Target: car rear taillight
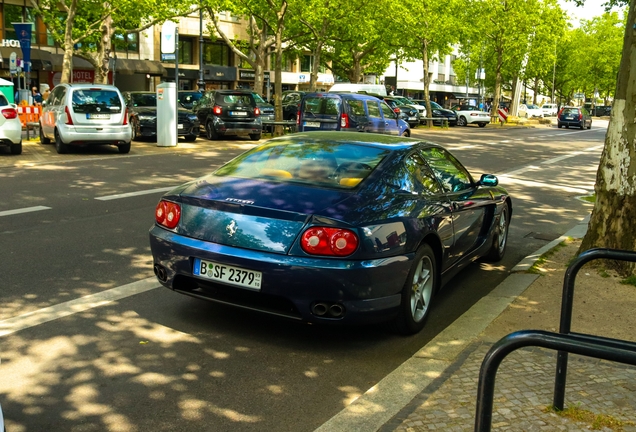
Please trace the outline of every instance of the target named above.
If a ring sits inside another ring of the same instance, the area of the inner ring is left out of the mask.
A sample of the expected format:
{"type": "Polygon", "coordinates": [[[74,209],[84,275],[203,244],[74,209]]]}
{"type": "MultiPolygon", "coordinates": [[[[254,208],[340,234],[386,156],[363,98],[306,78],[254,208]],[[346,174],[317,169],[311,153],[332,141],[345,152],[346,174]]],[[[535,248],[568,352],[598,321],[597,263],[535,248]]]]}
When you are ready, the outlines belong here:
{"type": "Polygon", "coordinates": [[[257,107],[255,107],[254,110],[254,114],[255,116],[259,116],[261,113],[259,108],[257,107]]]}
{"type": "Polygon", "coordinates": [[[314,255],[333,256],[347,256],[355,252],[358,246],[359,242],[357,235],[352,231],[346,229],[322,227],[311,227],[304,232],[301,237],[301,247],[306,253],[314,255]]]}
{"type": "Polygon", "coordinates": [[[349,119],[348,114],[344,113],[343,113],[341,117],[341,119],[340,124],[341,128],[349,128],[349,119]]]}
{"type": "Polygon", "coordinates": [[[69,125],[73,125],[74,124],[72,118],[71,114],[67,105],[65,108],[65,113],[67,117],[65,124],[69,125]]]}
{"type": "Polygon", "coordinates": [[[557,116],[561,116],[563,111],[563,109],[560,109],[558,112],[557,116]]]}
{"type": "Polygon", "coordinates": [[[15,119],[17,116],[17,110],[13,108],[6,108],[1,110],[1,112],[5,119],[15,119]]]}
{"type": "Polygon", "coordinates": [[[161,200],[157,206],[155,212],[155,219],[157,223],[165,227],[170,229],[174,229],[178,225],[180,218],[181,210],[180,205],[169,201],[161,200]]]}
{"type": "Polygon", "coordinates": [[[300,124],[300,111],[297,111],[296,119],[296,123],[298,127],[300,124]]]}
{"type": "Polygon", "coordinates": [[[128,125],[128,109],[126,106],[123,118],[123,125],[128,125]]]}
{"type": "Polygon", "coordinates": [[[583,118],[582,113],[579,113],[579,120],[583,120],[581,119],[583,118]]]}
{"type": "Polygon", "coordinates": [[[222,113],[222,107],[217,105],[215,105],[212,110],[214,115],[221,115],[222,113]]]}

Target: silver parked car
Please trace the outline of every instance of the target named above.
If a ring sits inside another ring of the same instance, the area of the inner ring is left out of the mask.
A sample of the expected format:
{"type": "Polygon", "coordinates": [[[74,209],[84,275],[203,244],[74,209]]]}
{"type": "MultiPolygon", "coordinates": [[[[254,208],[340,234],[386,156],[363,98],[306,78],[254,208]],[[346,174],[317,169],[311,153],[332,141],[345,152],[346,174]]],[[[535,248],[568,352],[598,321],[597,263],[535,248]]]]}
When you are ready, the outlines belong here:
{"type": "Polygon", "coordinates": [[[128,120],[126,105],[121,93],[115,86],[99,84],[71,84],[65,83],[57,86],[53,89],[48,99],[43,105],[42,113],[40,117],[40,140],[44,145],[54,140],[57,153],[67,153],[71,145],[114,145],[118,147],[120,153],[127,153],[131,150],[132,130],[128,120]]]}

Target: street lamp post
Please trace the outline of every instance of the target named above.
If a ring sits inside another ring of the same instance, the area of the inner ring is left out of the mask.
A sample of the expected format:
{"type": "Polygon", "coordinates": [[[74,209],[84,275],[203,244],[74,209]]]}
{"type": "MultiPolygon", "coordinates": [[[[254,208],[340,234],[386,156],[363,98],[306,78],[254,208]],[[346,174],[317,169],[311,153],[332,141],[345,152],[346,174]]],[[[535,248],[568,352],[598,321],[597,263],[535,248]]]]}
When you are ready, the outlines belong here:
{"type": "Polygon", "coordinates": [[[200,9],[200,24],[199,47],[199,79],[197,85],[198,85],[198,89],[201,93],[205,90],[205,86],[203,66],[203,49],[204,45],[203,30],[203,11],[204,10],[200,9]]]}
{"type": "Polygon", "coordinates": [[[554,97],[555,99],[555,77],[556,65],[557,53],[557,49],[556,40],[555,42],[555,57],[553,65],[553,75],[552,92],[551,103],[555,104],[553,103],[555,103],[554,97]]]}

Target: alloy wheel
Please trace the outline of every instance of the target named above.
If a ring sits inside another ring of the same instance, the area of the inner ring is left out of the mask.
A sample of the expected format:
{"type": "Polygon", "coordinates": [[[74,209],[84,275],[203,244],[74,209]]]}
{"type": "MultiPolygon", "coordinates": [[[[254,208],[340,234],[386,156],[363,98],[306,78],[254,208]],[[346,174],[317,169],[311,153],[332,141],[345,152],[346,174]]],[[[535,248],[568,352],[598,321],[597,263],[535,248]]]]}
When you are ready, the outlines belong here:
{"type": "Polygon", "coordinates": [[[429,307],[433,293],[434,285],[434,273],[433,264],[431,260],[428,256],[424,256],[419,263],[414,274],[410,296],[410,308],[413,321],[418,322],[422,321],[425,317],[429,307]]]}

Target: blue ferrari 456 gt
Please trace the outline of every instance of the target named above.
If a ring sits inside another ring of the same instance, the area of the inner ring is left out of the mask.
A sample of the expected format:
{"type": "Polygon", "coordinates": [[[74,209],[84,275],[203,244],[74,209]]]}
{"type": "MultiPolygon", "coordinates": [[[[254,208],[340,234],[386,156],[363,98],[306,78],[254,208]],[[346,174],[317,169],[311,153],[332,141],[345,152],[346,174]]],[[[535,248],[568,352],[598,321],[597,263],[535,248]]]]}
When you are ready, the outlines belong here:
{"type": "Polygon", "coordinates": [[[436,292],[458,270],[478,259],[501,261],[505,251],[512,208],[511,198],[494,175],[485,174],[477,181],[451,153],[438,145],[417,139],[351,132],[307,132],[275,138],[240,155],[208,175],[182,185],[165,194],[156,207],[154,224],[149,233],[156,277],[167,288],[194,297],[314,323],[392,321],[399,333],[412,334],[422,330],[436,292]]]}

